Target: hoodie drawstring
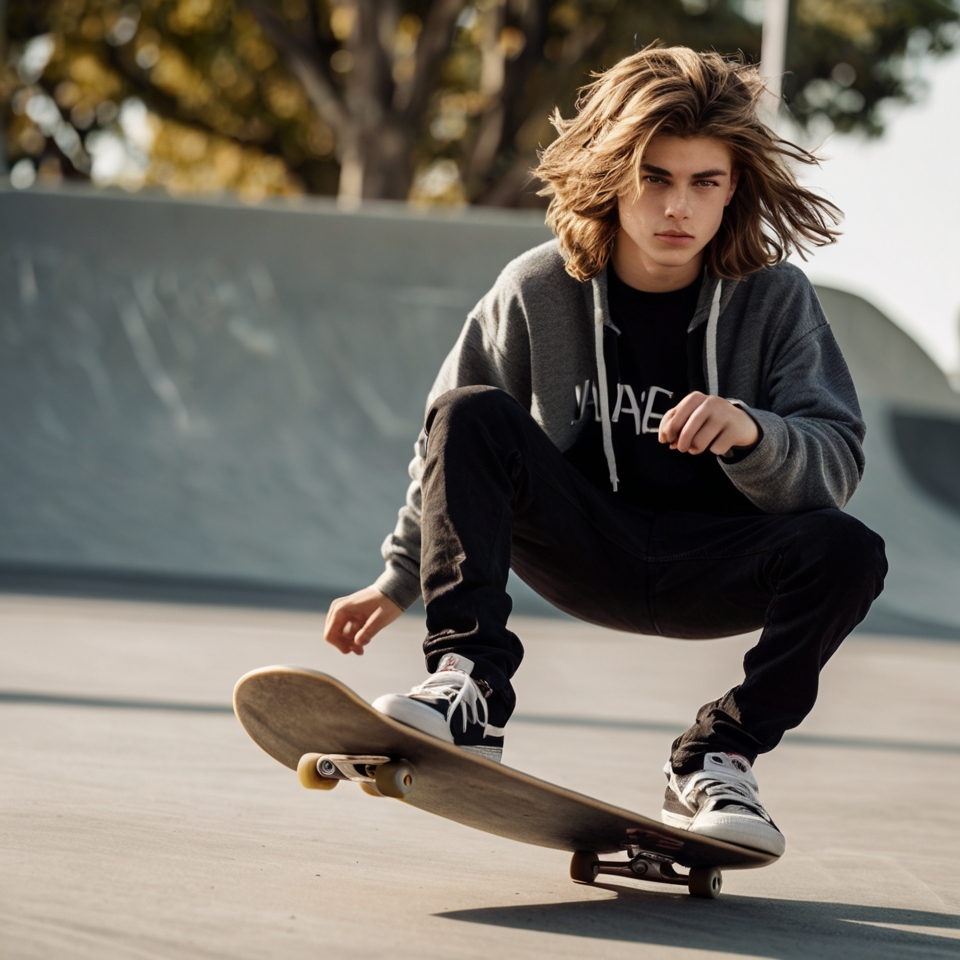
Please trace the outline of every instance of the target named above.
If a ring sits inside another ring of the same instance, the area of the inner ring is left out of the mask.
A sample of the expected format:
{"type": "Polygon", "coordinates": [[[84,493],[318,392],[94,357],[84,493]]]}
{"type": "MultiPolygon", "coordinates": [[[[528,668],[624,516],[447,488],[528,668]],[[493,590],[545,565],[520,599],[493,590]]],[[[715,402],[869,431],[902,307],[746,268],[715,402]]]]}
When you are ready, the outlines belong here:
{"type": "Polygon", "coordinates": [[[606,368],[603,343],[605,319],[604,320],[603,298],[595,286],[594,290],[595,308],[595,343],[598,378],[598,388],[600,407],[603,447],[608,467],[609,477],[613,491],[617,491],[619,483],[612,438],[606,368]]]}
{"type": "MultiPolygon", "coordinates": [[[[595,283],[594,295],[595,348],[598,377],[598,386],[603,446],[608,468],[610,482],[614,492],[618,490],[619,481],[612,437],[606,367],[603,342],[605,322],[603,304],[604,298],[595,283]]],[[[710,311],[707,323],[706,340],[707,392],[711,395],[718,395],[719,388],[717,362],[717,331],[722,290],[722,281],[718,280],[712,299],[710,311]]]]}
{"type": "Polygon", "coordinates": [[[718,280],[716,288],[713,296],[707,325],[706,336],[707,393],[711,395],[719,395],[717,361],[717,330],[721,299],[722,281],[718,280]]]}

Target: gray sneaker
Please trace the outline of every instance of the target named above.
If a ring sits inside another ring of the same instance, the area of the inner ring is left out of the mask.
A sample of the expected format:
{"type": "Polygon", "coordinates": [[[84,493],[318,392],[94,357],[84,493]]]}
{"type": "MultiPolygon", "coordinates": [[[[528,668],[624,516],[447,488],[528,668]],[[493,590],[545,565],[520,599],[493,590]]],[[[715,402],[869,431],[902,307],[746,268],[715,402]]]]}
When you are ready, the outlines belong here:
{"type": "Polygon", "coordinates": [[[676,775],[669,762],[663,768],[668,781],[661,817],[663,823],[702,835],[762,851],[779,857],[785,850],[785,839],[760,801],[758,784],[748,761],[740,755],[722,752],[709,752],[704,756],[702,769],[686,775],[676,775]]]}
{"type": "Polygon", "coordinates": [[[435,673],[405,694],[385,694],[371,704],[375,709],[398,721],[467,751],[497,762],[501,761],[504,739],[504,729],[488,723],[488,705],[481,689],[471,676],[474,662],[465,657],[447,653],[441,660],[435,673]]]}

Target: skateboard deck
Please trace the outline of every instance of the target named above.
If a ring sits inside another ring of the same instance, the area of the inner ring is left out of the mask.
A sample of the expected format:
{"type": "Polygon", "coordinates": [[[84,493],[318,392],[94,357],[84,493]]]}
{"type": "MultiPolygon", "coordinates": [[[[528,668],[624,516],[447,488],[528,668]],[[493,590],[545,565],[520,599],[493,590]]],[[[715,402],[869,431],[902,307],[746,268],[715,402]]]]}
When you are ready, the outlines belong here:
{"type": "Polygon", "coordinates": [[[302,785],[327,789],[344,779],[358,780],[367,792],[398,798],[404,803],[473,828],[513,840],[574,853],[570,875],[579,882],[592,882],[599,873],[686,885],[694,895],[713,898],[719,894],[722,869],[762,867],[778,859],[767,853],[692,834],[463,751],[382,715],[335,678],[306,668],[275,666],[257,669],[240,678],[234,690],[234,711],[246,731],[263,750],[291,770],[298,770],[302,785]],[[600,861],[598,855],[627,852],[628,860],[600,861]],[[689,873],[679,873],[674,866],[686,867],[689,873]]]}

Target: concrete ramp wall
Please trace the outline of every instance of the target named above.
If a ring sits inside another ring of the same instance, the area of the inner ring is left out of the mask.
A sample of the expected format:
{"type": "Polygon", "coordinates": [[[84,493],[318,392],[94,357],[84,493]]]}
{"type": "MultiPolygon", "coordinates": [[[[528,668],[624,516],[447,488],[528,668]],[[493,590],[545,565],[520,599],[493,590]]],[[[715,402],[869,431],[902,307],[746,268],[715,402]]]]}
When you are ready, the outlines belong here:
{"type": "MultiPolygon", "coordinates": [[[[385,206],[347,215],[326,204],[248,208],[228,202],[201,203],[107,194],[0,192],[0,588],[95,591],[312,605],[369,583],[380,571],[379,544],[394,522],[428,387],[468,312],[510,258],[549,237],[535,217],[482,211],[428,216],[385,206]]],[[[871,619],[874,628],[960,636],[960,473],[949,465],[960,458],[960,402],[936,367],[909,338],[863,300],[835,291],[820,291],[858,382],[869,422],[868,473],[850,508],[887,538],[892,564],[888,588],[871,619]],[[931,435],[940,454],[925,456],[931,435]]],[[[517,584],[518,608],[541,611],[547,606],[517,584]]]]}
{"type": "Polygon", "coordinates": [[[890,569],[886,588],[866,624],[876,630],[960,638],[960,398],[937,365],[906,333],[865,300],[851,294],[827,288],[818,288],[820,298],[853,374],[868,427],[865,447],[867,466],[864,478],[847,509],[885,537],[890,569]]]}

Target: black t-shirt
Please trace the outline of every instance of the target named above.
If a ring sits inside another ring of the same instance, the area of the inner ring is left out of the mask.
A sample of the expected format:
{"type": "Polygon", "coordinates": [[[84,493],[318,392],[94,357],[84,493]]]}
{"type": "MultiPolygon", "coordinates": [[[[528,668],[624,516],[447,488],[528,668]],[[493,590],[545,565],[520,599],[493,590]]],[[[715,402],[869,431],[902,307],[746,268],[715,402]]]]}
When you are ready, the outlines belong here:
{"type": "MultiPolygon", "coordinates": [[[[611,318],[619,333],[605,329],[604,345],[613,443],[620,483],[616,495],[638,506],[655,510],[676,510],[717,515],[747,515],[761,512],[728,480],[714,454],[707,452],[696,456],[671,450],[656,439],[663,414],[694,389],[703,390],[702,359],[704,324],[691,334],[687,332],[698,302],[701,280],[682,289],[665,293],[650,293],[634,289],[618,278],[611,267],[608,272],[608,296],[611,318]]],[[[603,448],[596,380],[577,388],[576,418],[589,418],[574,446],[565,455],[598,488],[612,493],[603,448]]]]}

